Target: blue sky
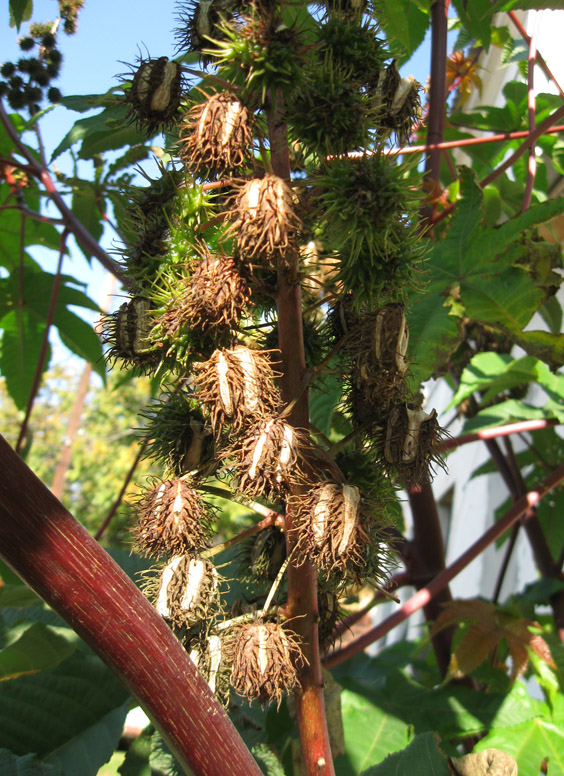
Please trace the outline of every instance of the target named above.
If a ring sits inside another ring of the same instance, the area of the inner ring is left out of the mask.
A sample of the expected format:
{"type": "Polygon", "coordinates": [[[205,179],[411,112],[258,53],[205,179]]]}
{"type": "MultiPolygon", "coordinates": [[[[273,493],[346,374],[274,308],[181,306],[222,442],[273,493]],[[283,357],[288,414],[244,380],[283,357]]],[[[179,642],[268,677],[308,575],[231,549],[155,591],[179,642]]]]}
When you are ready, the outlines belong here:
{"type": "MultiPolygon", "coordinates": [[[[87,0],[80,15],[78,30],[74,36],[61,35],[59,44],[64,56],[63,68],[57,84],[64,95],[102,93],[117,83],[116,76],[128,70],[124,63],[133,63],[141,50],[154,57],[174,55],[175,3],[171,0],[160,2],[153,0],[87,0]]],[[[105,289],[105,273],[94,258],[90,267],[79,250],[71,244],[71,256],[65,259],[64,271],[89,283],[88,294],[100,302],[105,289]]],[[[59,105],[41,120],[41,128],[48,156],[77,119],[84,117],[59,105]]],[[[404,74],[412,74],[425,84],[429,66],[429,44],[427,40],[403,69],[404,74]]],[[[0,26],[0,60],[18,59],[22,54],[17,45],[18,34],[5,23],[0,26]]],[[[35,0],[32,20],[43,22],[55,18],[58,5],[55,0],[35,0]]],[[[35,253],[36,259],[53,272],[57,257],[44,251],[35,253]]],[[[115,248],[115,238],[110,232],[102,241],[107,250],[115,248]]],[[[89,162],[80,162],[82,177],[89,177],[89,162]]],[[[70,167],[61,156],[56,163],[65,171],[70,173],[70,167]]],[[[27,23],[23,23],[20,35],[26,34],[27,23]]]]}

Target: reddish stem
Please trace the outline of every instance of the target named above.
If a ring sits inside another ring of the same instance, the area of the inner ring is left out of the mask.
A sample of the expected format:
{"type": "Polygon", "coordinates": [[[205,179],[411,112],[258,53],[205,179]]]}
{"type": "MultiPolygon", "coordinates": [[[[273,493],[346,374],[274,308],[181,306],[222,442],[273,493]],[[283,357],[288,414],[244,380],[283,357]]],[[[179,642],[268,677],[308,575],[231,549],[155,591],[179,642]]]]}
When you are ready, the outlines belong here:
{"type": "MultiPolygon", "coordinates": [[[[549,68],[546,62],[540,53],[537,52],[536,56],[538,63],[545,73],[548,78],[552,81],[563,99],[564,99],[564,91],[555,77],[549,68]]],[[[529,47],[531,43],[531,38],[516,15],[514,11],[509,11],[508,14],[511,20],[529,47]]]]}
{"type": "Polygon", "coordinates": [[[448,585],[450,581],[466,567],[491,544],[495,541],[530,508],[538,503],[543,497],[564,480],[564,463],[542,480],[538,487],[522,496],[510,509],[455,561],[403,604],[400,609],[377,626],[342,649],[329,656],[325,662],[326,667],[331,668],[349,659],[385,635],[417,611],[428,604],[430,600],[448,585]]]}
{"type": "Polygon", "coordinates": [[[555,419],[540,419],[536,420],[524,421],[465,434],[455,438],[450,438],[443,441],[436,446],[436,453],[443,453],[463,445],[476,441],[492,439],[517,433],[530,432],[552,427],[559,424],[559,421],[555,419]]]}
{"type": "MultiPolygon", "coordinates": [[[[528,118],[529,134],[533,133],[535,128],[536,112],[536,101],[534,89],[534,75],[536,56],[537,57],[535,36],[534,34],[529,41],[528,74],[528,118]]],[[[530,146],[528,154],[528,170],[526,184],[521,208],[521,212],[525,212],[530,205],[536,174],[536,146],[534,144],[530,146]]]]}
{"type": "Polygon", "coordinates": [[[0,459],[2,463],[2,477],[0,481],[0,555],[102,658],[116,673],[142,705],[161,732],[183,768],[200,776],[260,776],[260,771],[226,714],[173,633],[133,583],[98,544],[37,478],[1,436],[0,459]]]}
{"type": "MultiPolygon", "coordinates": [[[[48,349],[50,331],[54,318],[59,290],[61,281],[61,275],[62,265],[66,248],[66,240],[68,236],[68,231],[64,230],[60,236],[59,255],[59,260],[54,280],[41,347],[31,389],[26,408],[24,419],[21,426],[16,445],[16,451],[19,455],[23,447],[32,410],[39,389],[47,355],[48,349]]],[[[21,299],[19,304],[23,304],[23,299],[21,299]]]]}
{"type": "MultiPolygon", "coordinates": [[[[289,563],[287,615],[292,618],[292,626],[301,638],[305,661],[299,672],[300,687],[295,694],[296,715],[307,776],[333,776],[334,770],[325,713],[318,635],[317,572],[313,564],[307,560],[299,566],[289,563]]],[[[280,261],[276,296],[279,342],[282,366],[280,384],[283,401],[288,404],[298,397],[287,421],[297,428],[307,429],[309,425],[308,391],[303,389],[306,372],[302,322],[301,288],[299,282],[288,277],[288,272],[280,261]]],[[[267,112],[272,169],[273,173],[289,182],[290,176],[287,130],[283,115],[284,106],[282,94],[276,93],[276,107],[270,107],[267,112]]],[[[292,552],[295,541],[291,530],[293,513],[287,508],[286,518],[288,553],[292,552]]]]}

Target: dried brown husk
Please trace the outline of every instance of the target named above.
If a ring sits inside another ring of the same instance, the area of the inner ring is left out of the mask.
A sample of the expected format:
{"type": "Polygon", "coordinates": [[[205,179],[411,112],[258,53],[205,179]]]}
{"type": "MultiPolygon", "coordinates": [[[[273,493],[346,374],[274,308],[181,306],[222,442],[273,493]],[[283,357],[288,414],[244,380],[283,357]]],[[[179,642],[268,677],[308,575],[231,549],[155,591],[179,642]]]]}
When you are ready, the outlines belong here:
{"type": "Polygon", "coordinates": [[[345,351],[352,361],[353,369],[352,379],[360,386],[367,384],[376,384],[381,393],[388,394],[400,386],[408,368],[407,354],[409,333],[402,303],[394,303],[362,316],[354,334],[345,346],[345,351]]]}
{"type": "Polygon", "coordinates": [[[171,298],[164,313],[157,322],[161,324],[168,340],[173,341],[185,331],[198,329],[204,333],[222,332],[236,330],[248,304],[251,296],[251,290],[247,281],[239,271],[233,258],[224,256],[205,255],[200,262],[193,265],[191,274],[183,280],[180,292],[171,298]]]}
{"type": "Polygon", "coordinates": [[[245,624],[239,627],[233,640],[233,662],[231,676],[231,683],[235,691],[250,702],[258,699],[261,703],[274,702],[279,706],[284,695],[291,692],[298,685],[298,676],[296,666],[302,666],[304,661],[297,634],[280,623],[258,621],[245,624]]]}
{"type": "Polygon", "coordinates": [[[224,707],[228,707],[230,694],[231,656],[225,644],[224,634],[217,632],[190,641],[187,647],[190,656],[212,691],[224,707]]]}
{"type": "Polygon", "coordinates": [[[126,364],[134,365],[144,368],[149,369],[160,361],[162,354],[162,348],[150,338],[155,321],[151,302],[143,297],[135,297],[121,305],[117,311],[105,317],[102,326],[102,344],[110,346],[106,358],[110,362],[120,359],[126,364]]]}
{"type": "Polygon", "coordinates": [[[150,489],[145,491],[135,507],[138,519],[134,532],[139,549],[149,557],[156,557],[188,554],[193,555],[198,553],[208,544],[210,532],[210,524],[213,518],[212,508],[205,504],[196,490],[182,477],[166,481],[159,481],[150,489]]]}
{"type": "Polygon", "coordinates": [[[208,361],[194,364],[194,388],[201,403],[207,407],[214,433],[220,434],[226,423],[230,423],[232,433],[238,433],[258,419],[271,413],[280,404],[280,395],[274,379],[277,375],[272,368],[271,352],[254,350],[241,346],[231,349],[216,350],[208,361]]]}
{"type": "Polygon", "coordinates": [[[327,654],[334,646],[336,639],[335,631],[337,623],[343,619],[344,615],[339,606],[339,595],[333,590],[329,589],[325,590],[318,586],[318,610],[319,614],[318,631],[319,643],[322,654],[327,654]]]}
{"type": "Polygon", "coordinates": [[[371,517],[372,505],[368,506],[359,489],[354,485],[343,483],[322,482],[309,489],[306,493],[292,496],[289,501],[294,517],[291,530],[295,538],[294,562],[299,564],[309,560],[315,562],[319,569],[329,574],[339,573],[344,574],[348,572],[357,575],[365,562],[366,548],[370,541],[368,527],[371,517]]]}
{"type": "Polygon", "coordinates": [[[155,134],[158,130],[163,129],[170,125],[175,118],[180,105],[182,86],[182,67],[180,63],[173,61],[169,61],[167,57],[161,57],[157,59],[142,60],[132,80],[131,86],[126,96],[129,107],[129,116],[135,120],[139,129],[144,130],[149,134],[155,134]]]}
{"type": "Polygon", "coordinates": [[[407,142],[416,122],[421,118],[421,108],[420,97],[421,85],[411,76],[402,79],[397,66],[397,62],[395,59],[386,69],[381,72],[377,90],[377,98],[382,102],[378,116],[379,127],[395,132],[399,143],[407,142]]]}
{"type": "Polygon", "coordinates": [[[243,167],[252,161],[253,129],[252,115],[236,95],[229,91],[209,96],[204,102],[194,105],[186,115],[180,125],[180,157],[193,174],[203,174],[209,177],[221,177],[243,167]]]}
{"type": "Polygon", "coordinates": [[[189,628],[210,621],[210,615],[219,603],[219,576],[213,564],[208,560],[187,555],[179,555],[174,557],[162,568],[157,588],[155,606],[157,612],[177,626],[189,628]]]}
{"type": "Polygon", "coordinates": [[[445,434],[438,423],[436,409],[429,414],[420,409],[412,409],[406,404],[396,404],[390,410],[382,441],[384,462],[390,466],[398,475],[402,483],[407,486],[418,484],[429,479],[434,464],[444,467],[443,460],[436,451],[438,445],[445,434]]]}
{"type": "Polygon", "coordinates": [[[303,468],[305,444],[305,435],[303,431],[295,428],[280,418],[269,418],[255,424],[226,454],[226,458],[232,458],[237,481],[236,486],[238,491],[248,496],[255,497],[263,495],[273,497],[285,492],[292,483],[300,482],[304,479],[303,468]]]}
{"type": "Polygon", "coordinates": [[[235,197],[234,207],[228,215],[236,219],[228,231],[235,234],[239,253],[244,261],[264,260],[269,267],[276,269],[280,258],[287,269],[295,269],[299,254],[297,239],[302,229],[302,222],[296,211],[297,197],[287,183],[277,176],[269,174],[261,179],[253,179],[242,185],[235,197]]]}

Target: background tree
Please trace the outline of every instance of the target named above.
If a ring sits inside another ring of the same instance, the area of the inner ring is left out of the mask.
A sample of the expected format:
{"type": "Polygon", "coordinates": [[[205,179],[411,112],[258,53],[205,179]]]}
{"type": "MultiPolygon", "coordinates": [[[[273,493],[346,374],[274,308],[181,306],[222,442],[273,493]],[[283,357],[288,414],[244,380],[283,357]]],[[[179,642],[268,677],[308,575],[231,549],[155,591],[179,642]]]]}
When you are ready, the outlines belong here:
{"type": "MultiPolygon", "coordinates": [[[[49,333],[55,326],[64,343],[103,373],[99,338],[68,307],[97,308],[60,268],[69,235],[124,283],[132,297],[105,324],[109,358],[154,375],[158,395],[142,412],[144,444],[164,479],[145,487],[136,542],[160,561],[155,612],[33,477],[6,443],[2,445],[0,553],[54,609],[47,609],[4,568],[3,609],[2,763],[8,774],[25,766],[54,773],[95,773],[114,748],[129,701],[127,691],[55,615],[60,613],[142,701],[183,767],[199,773],[258,773],[249,753],[181,645],[182,640],[223,702],[228,696],[210,639],[224,638],[221,659],[228,658],[225,677],[250,706],[232,694],[228,712],[265,773],[400,773],[417,766],[440,773],[463,772],[462,751],[485,764],[515,755],[521,773],[558,772],[561,763],[562,549],[536,505],[559,485],[564,473],[559,435],[562,353],[559,246],[534,231],[564,210],[535,164],[537,143],[558,172],[562,95],[534,95],[534,62],[548,68],[512,11],[520,4],[459,4],[457,53],[447,58],[447,6],[405,3],[375,7],[260,4],[179,7],[179,61],[143,58],[123,85],[104,95],[61,97],[54,85],[61,63],[60,28],[73,35],[81,3],[61,3],[58,22],[32,26],[20,42],[22,59],[2,65],[2,92],[13,114],[1,107],[2,330],[1,366],[8,392],[24,416],[15,445],[19,453],[38,451],[33,430],[39,385],[49,360],[49,333]],[[450,449],[480,438],[485,441],[515,503],[447,569],[428,471],[450,449]],[[516,593],[510,602],[450,601],[448,581],[522,517],[543,583],[516,593]],[[507,25],[516,24],[528,47],[527,82],[507,84],[504,107],[464,113],[464,98],[477,84],[478,49],[503,44],[508,58],[516,53],[507,25]],[[81,113],[97,107],[101,113],[81,119],[55,149],[96,158],[93,180],[51,171],[39,131],[44,96],[81,113]],[[454,403],[474,435],[442,440],[435,412],[421,409],[420,384],[444,375],[456,389],[454,403]],[[388,619],[342,648],[329,643],[401,584],[418,591],[388,619]],[[430,628],[430,644],[401,642],[369,660],[361,651],[423,606],[430,628]],[[395,58],[406,60],[432,26],[431,85],[421,116],[418,83],[398,73],[395,58]],[[150,137],[167,129],[159,173],[134,187],[131,166],[148,155],[150,137]],[[224,545],[208,546],[207,533],[214,516],[199,499],[222,496],[224,545]],[[102,223],[111,218],[124,242],[120,264],[99,247],[102,223]],[[37,242],[59,252],[59,272],[46,274],[26,251],[37,242]],[[403,537],[394,487],[407,487],[415,538],[403,537]],[[338,608],[351,605],[365,584],[374,589],[369,604],[339,623],[338,608]],[[526,453],[501,452],[496,437],[529,433],[526,453]],[[461,145],[471,157],[473,170],[455,169],[449,151],[461,145]],[[536,407],[522,393],[532,382],[541,385],[550,400],[536,407]],[[38,724],[23,728],[13,705],[37,708],[38,724]],[[544,698],[531,698],[518,677],[533,671],[544,698]],[[232,582],[218,607],[215,562],[232,582]],[[409,158],[414,151],[426,154],[423,180],[409,158]],[[391,555],[401,558],[406,570],[387,579],[391,555]],[[53,722],[52,698],[67,697],[63,715],[53,722]],[[389,155],[410,138],[424,145],[402,149],[400,165],[389,155]],[[278,387],[269,376],[271,348],[277,349],[278,387]],[[320,643],[337,684],[320,669],[320,643]],[[548,329],[525,329],[538,310],[548,329]],[[46,195],[60,212],[54,219],[40,205],[46,195]],[[288,565],[276,532],[282,526],[287,537],[288,565]],[[205,584],[194,593],[192,578],[205,569],[205,584]],[[466,128],[495,133],[476,140],[466,128]],[[245,578],[259,568],[267,581],[245,578]],[[241,539],[253,542],[241,560],[241,539]]],[[[175,772],[159,734],[149,733],[128,752],[121,773],[175,772]]],[[[32,4],[10,2],[14,23],[21,25],[32,4]]],[[[144,560],[117,555],[130,572],[146,567],[144,560]]],[[[133,389],[120,380],[120,399],[133,389]]],[[[82,482],[72,496],[89,495],[82,482]]]]}

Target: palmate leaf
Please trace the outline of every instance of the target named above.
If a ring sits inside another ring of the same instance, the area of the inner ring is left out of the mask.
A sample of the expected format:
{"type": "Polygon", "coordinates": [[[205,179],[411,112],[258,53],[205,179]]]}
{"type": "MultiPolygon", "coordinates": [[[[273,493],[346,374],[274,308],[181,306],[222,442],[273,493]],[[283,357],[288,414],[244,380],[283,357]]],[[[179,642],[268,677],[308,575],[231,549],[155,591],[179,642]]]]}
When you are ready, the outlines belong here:
{"type": "Polygon", "coordinates": [[[378,5],[378,20],[384,29],[389,46],[394,55],[402,62],[406,61],[416,50],[423,41],[430,24],[430,9],[431,3],[427,0],[383,0],[378,5]]]}
{"type": "Polygon", "coordinates": [[[61,769],[53,765],[42,763],[32,754],[22,756],[18,756],[6,749],[0,749],[0,776],[66,776],[61,769]]]}
{"type": "Polygon", "coordinates": [[[528,723],[505,728],[495,728],[475,746],[475,751],[481,751],[492,748],[500,749],[514,757],[517,761],[519,776],[537,776],[541,771],[541,766],[544,761],[548,761],[548,774],[559,774],[564,773],[564,731],[560,725],[556,725],[547,720],[539,718],[528,723]]]}
{"type": "Polygon", "coordinates": [[[30,19],[33,12],[33,0],[9,0],[10,26],[15,26],[18,32],[23,21],[27,21],[30,19]]]}
{"type": "Polygon", "coordinates": [[[564,199],[551,200],[533,207],[495,228],[483,226],[483,194],[471,170],[460,168],[460,195],[454,213],[443,237],[432,244],[425,264],[427,281],[424,306],[418,300],[420,293],[412,294],[407,316],[411,331],[412,316],[414,327],[410,343],[409,356],[417,379],[422,381],[431,376],[439,376],[442,372],[435,365],[444,367],[456,345],[455,324],[449,317],[456,315],[462,319],[468,317],[510,337],[532,355],[542,358],[554,366],[564,363],[564,336],[547,332],[523,332],[523,328],[543,302],[546,295],[544,290],[533,283],[525,267],[518,264],[523,254],[513,243],[520,239],[524,230],[547,221],[564,211],[564,199]],[[450,304],[450,316],[441,309],[450,304]],[[433,333],[433,338],[424,335],[426,330],[433,333]]]}
{"type": "Polygon", "coordinates": [[[428,732],[415,737],[406,748],[399,752],[390,755],[378,765],[372,767],[362,772],[361,776],[404,776],[450,776],[451,772],[448,767],[447,760],[440,748],[438,736],[434,733],[428,732]]]}
{"type": "Polygon", "coordinates": [[[18,756],[33,752],[44,762],[61,766],[66,776],[94,776],[100,767],[111,755],[120,736],[128,707],[128,693],[114,675],[98,658],[77,651],[58,666],[35,674],[0,683],[0,747],[8,748],[18,756]]]}
{"type": "Polygon", "coordinates": [[[0,651],[0,681],[4,681],[22,676],[36,673],[59,664],[73,653],[76,647],[74,640],[66,638],[66,629],[57,629],[38,623],[34,623],[24,631],[20,637],[0,651]]]}

